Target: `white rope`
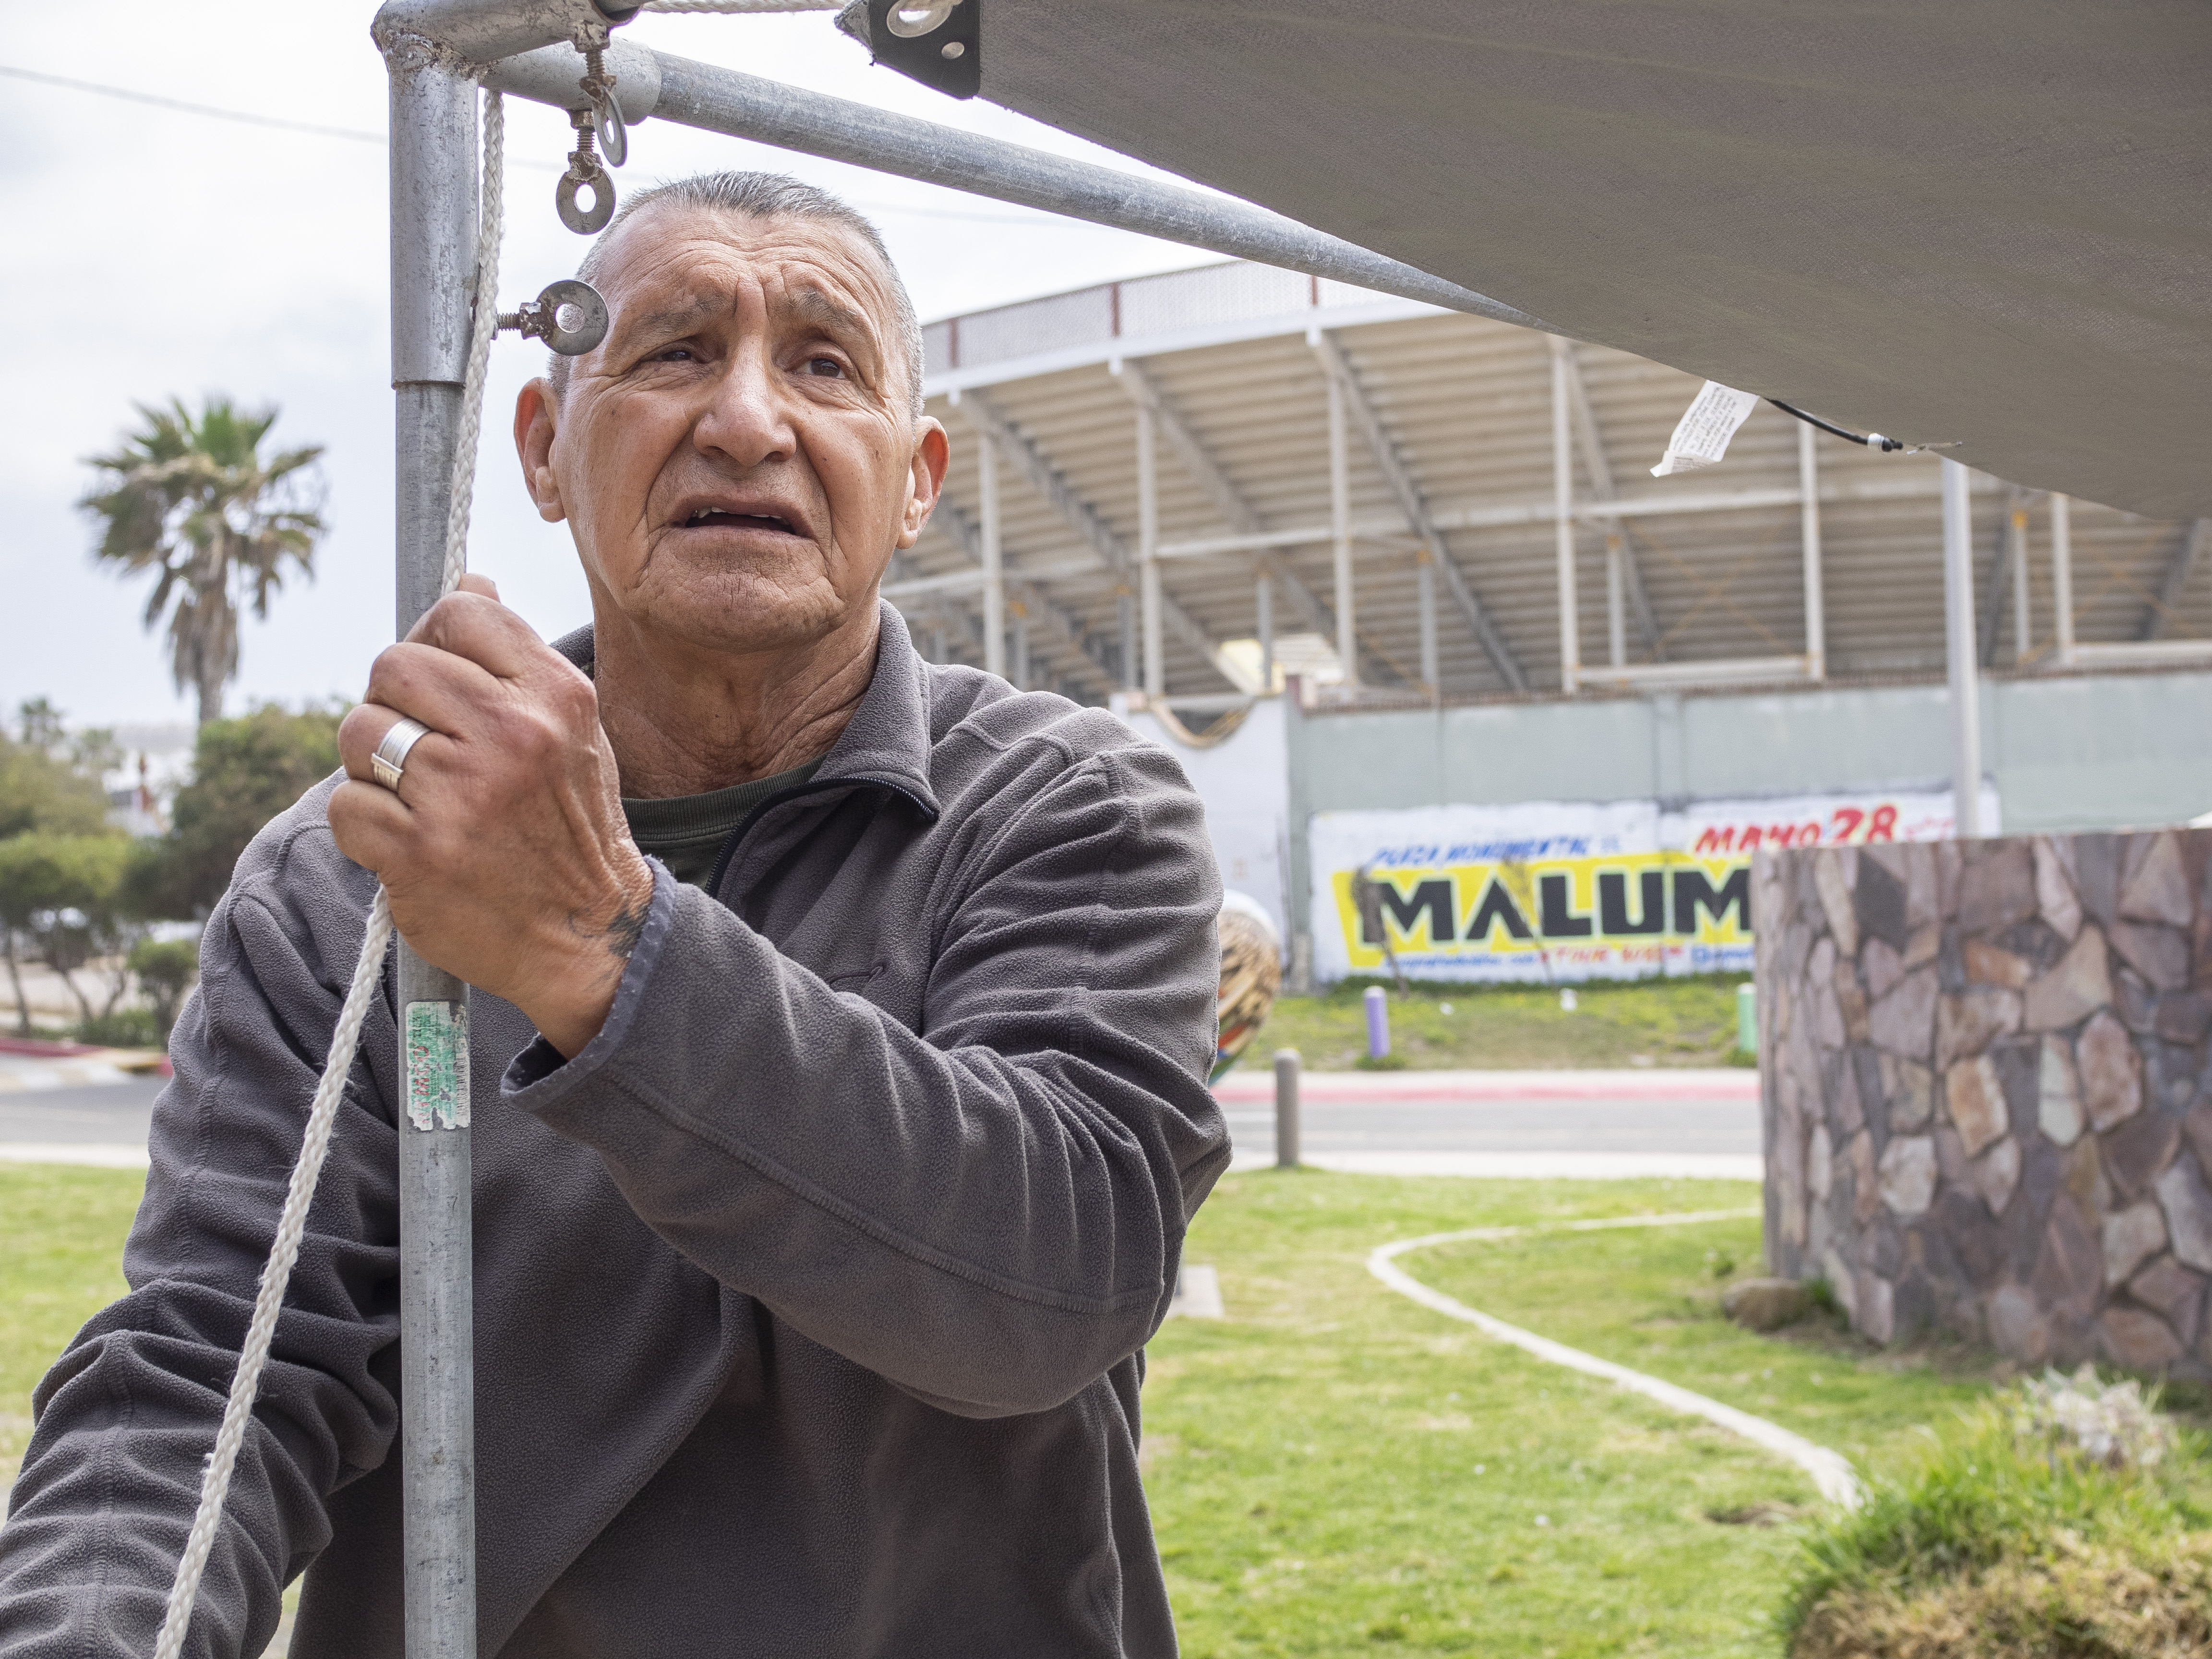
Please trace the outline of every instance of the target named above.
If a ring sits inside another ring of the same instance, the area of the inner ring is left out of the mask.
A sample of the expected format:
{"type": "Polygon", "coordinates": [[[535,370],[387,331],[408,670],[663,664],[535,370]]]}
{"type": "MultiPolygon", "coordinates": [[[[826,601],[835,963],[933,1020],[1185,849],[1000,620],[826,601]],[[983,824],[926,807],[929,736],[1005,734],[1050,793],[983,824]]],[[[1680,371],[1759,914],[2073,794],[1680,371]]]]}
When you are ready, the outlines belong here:
{"type": "MultiPolygon", "coordinates": [[[[308,1212],[362,1030],[380,980],[382,963],[393,933],[388,893],[380,885],[368,916],[362,948],[338,1018],[268,1258],[213,1451],[207,1461],[198,1509],[173,1585],[155,1659],[179,1659],[270,1352],[289,1277],[300,1250],[308,1212]]],[[[442,592],[452,592],[465,568],[465,550],[487,365],[496,325],[496,285],[501,221],[503,98],[493,90],[484,106],[483,191],[474,317],[453,467],[442,592]]]]}
{"type": "Polygon", "coordinates": [[[466,569],[466,546],[489,350],[497,330],[497,282],[500,247],[503,229],[503,97],[495,89],[487,94],[484,106],[478,265],[475,284],[473,323],[454,457],[441,593],[453,592],[466,569]]]}

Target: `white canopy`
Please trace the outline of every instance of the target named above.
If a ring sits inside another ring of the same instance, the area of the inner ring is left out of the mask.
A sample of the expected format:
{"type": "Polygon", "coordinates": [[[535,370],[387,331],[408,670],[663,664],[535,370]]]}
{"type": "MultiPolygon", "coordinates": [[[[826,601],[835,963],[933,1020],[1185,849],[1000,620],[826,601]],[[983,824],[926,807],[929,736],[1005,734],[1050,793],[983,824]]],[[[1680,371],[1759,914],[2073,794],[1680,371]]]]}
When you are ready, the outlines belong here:
{"type": "Polygon", "coordinates": [[[1918,444],[1955,443],[1944,453],[2002,477],[2170,520],[2212,511],[2212,9],[2199,0],[1947,0],[1941,5],[1774,3],[1774,0],[1273,0],[1267,5],[1133,0],[991,0],[982,17],[983,96],[1503,300],[1573,334],[1918,444]]]}

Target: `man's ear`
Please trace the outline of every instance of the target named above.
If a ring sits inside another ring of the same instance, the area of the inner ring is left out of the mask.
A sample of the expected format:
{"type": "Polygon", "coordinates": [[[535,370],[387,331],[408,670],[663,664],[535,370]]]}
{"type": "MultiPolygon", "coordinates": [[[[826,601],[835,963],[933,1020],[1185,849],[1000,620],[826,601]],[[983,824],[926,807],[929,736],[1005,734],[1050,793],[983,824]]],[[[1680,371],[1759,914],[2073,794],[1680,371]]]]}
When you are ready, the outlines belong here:
{"type": "Polygon", "coordinates": [[[917,423],[909,475],[909,489],[896,545],[901,550],[915,545],[937,501],[950,463],[949,437],[943,424],[933,417],[924,416],[917,423]]]}
{"type": "Polygon", "coordinates": [[[550,523],[562,522],[567,515],[550,454],[556,431],[556,410],[557,406],[549,380],[540,377],[527,383],[519,393],[514,422],[514,435],[526,485],[543,520],[550,523]]]}

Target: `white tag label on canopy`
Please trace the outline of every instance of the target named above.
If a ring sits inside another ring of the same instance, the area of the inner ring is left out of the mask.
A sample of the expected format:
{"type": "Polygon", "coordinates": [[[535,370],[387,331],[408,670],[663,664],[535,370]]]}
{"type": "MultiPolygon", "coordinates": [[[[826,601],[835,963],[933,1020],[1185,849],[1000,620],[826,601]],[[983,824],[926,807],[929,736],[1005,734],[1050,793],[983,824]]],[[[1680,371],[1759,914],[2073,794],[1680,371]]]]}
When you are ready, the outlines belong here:
{"type": "Polygon", "coordinates": [[[1660,464],[1650,470],[1653,477],[1664,477],[1717,464],[1724,456],[1729,441],[1759,401],[1756,394],[1742,392],[1707,380],[1676,426],[1660,464]]]}

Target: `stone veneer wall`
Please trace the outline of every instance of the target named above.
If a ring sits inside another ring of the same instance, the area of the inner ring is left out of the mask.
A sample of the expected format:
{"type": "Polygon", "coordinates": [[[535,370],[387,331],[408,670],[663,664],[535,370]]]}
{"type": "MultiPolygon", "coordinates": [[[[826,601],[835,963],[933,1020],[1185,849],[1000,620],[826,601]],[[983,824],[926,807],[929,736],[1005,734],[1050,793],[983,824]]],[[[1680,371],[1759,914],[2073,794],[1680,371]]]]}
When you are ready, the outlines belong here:
{"type": "Polygon", "coordinates": [[[1765,1243],[1771,1273],[1829,1281],[1859,1331],[1884,1343],[1936,1327],[2032,1364],[2097,1361],[2180,1377],[2212,1377],[2206,1286],[2212,1274],[2212,1102],[2206,1037],[2212,1023],[2212,830],[1786,850],[1759,855],[1753,875],[1765,1184],[1765,1243]]]}

